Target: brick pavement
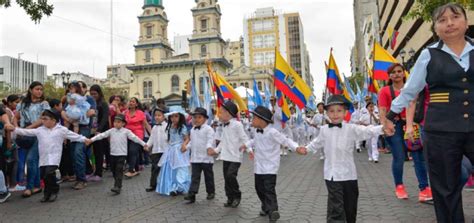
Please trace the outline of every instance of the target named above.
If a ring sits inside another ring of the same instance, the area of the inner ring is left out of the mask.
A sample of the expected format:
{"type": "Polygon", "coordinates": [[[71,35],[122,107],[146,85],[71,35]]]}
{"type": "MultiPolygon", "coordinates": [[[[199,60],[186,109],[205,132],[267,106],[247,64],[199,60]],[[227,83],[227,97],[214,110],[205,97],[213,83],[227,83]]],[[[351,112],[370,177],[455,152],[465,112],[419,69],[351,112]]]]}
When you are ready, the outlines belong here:
{"type": "MultiPolygon", "coordinates": [[[[113,180],[110,172],[106,172],[104,181],[99,183],[90,183],[86,190],[78,191],[70,189],[71,183],[65,183],[61,185],[61,191],[57,201],[53,203],[43,204],[39,203],[40,194],[27,199],[21,198],[20,193],[16,192],[7,203],[0,205],[0,222],[165,222],[268,222],[267,218],[258,216],[260,205],[254,189],[253,165],[246,157],[239,173],[239,180],[243,194],[243,199],[239,208],[234,209],[224,208],[223,204],[226,200],[223,189],[222,162],[217,162],[214,167],[217,190],[216,200],[209,201],[205,199],[206,195],[204,185],[201,185],[196,204],[190,205],[184,205],[183,196],[173,198],[145,192],[148,181],[149,173],[149,168],[139,176],[130,180],[124,180],[124,186],[121,194],[113,197],[109,191],[112,185],[113,180]]],[[[402,201],[394,198],[393,185],[390,167],[391,155],[382,155],[380,164],[368,163],[365,153],[356,154],[356,160],[359,176],[359,188],[360,192],[358,214],[358,222],[435,222],[434,211],[431,205],[417,203],[417,185],[412,162],[406,162],[404,179],[410,198],[402,201]]],[[[281,217],[281,222],[325,222],[327,195],[322,170],[323,164],[317,156],[298,156],[294,154],[282,158],[280,173],[278,177],[277,191],[281,217]]],[[[464,192],[464,206],[469,222],[474,214],[474,192],[464,192]]]]}

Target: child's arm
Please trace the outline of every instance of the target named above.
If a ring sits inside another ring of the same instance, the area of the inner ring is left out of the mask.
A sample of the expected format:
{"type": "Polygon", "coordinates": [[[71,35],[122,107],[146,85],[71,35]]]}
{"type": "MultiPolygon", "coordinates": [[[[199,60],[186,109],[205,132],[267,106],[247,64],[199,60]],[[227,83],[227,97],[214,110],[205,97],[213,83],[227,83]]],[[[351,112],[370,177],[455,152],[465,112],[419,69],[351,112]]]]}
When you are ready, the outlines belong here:
{"type": "Polygon", "coordinates": [[[91,139],[92,142],[97,141],[102,139],[107,138],[110,136],[110,133],[113,129],[114,128],[110,129],[105,132],[101,133],[97,135],[92,138],[91,139]]]}
{"type": "Polygon", "coordinates": [[[88,139],[87,138],[74,132],[67,129],[68,128],[63,128],[64,134],[64,138],[69,140],[73,142],[84,142],[88,139]]]}
{"type": "Polygon", "coordinates": [[[316,153],[318,150],[323,148],[324,144],[323,129],[318,136],[308,145],[305,147],[299,147],[295,150],[300,154],[303,155],[307,155],[307,150],[313,151],[311,152],[316,153]]]}
{"type": "Polygon", "coordinates": [[[128,139],[133,141],[141,145],[141,146],[145,146],[146,145],[144,141],[139,138],[133,133],[130,130],[126,129],[127,131],[126,130],[127,137],[128,139]]]}
{"type": "Polygon", "coordinates": [[[181,152],[184,152],[182,153],[186,152],[187,148],[187,145],[190,144],[190,137],[187,133],[186,135],[185,133],[183,143],[181,147],[181,152]]]}
{"type": "Polygon", "coordinates": [[[154,141],[157,136],[158,132],[158,127],[156,126],[155,125],[152,129],[150,136],[147,142],[146,143],[146,144],[148,148],[152,148],[155,143],[155,141],[154,141]]]}
{"type": "Polygon", "coordinates": [[[30,129],[18,128],[18,127],[14,129],[14,133],[18,135],[27,136],[36,136],[37,134],[37,129],[30,129]]]}
{"type": "Polygon", "coordinates": [[[279,144],[289,148],[292,151],[294,151],[298,148],[298,144],[291,139],[285,136],[285,135],[278,131],[272,131],[272,136],[271,134],[272,139],[279,143],[279,144]]]}

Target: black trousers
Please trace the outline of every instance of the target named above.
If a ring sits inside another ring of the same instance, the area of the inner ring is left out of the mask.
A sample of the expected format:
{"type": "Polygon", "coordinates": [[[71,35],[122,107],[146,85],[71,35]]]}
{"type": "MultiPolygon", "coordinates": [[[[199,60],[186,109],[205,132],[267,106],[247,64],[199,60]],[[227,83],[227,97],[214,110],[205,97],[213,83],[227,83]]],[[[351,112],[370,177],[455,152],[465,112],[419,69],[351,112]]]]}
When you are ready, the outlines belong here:
{"type": "Polygon", "coordinates": [[[239,185],[237,179],[238,171],[240,167],[241,163],[237,162],[223,161],[223,173],[225,184],[225,192],[227,197],[229,201],[232,201],[236,199],[241,199],[241,192],[239,189],[239,185]]]}
{"type": "Polygon", "coordinates": [[[277,176],[276,174],[255,174],[255,187],[258,197],[262,203],[261,208],[264,212],[270,213],[278,210],[278,205],[276,192],[275,188],[276,184],[277,176]]]}
{"type": "Polygon", "coordinates": [[[104,155],[107,148],[108,146],[109,148],[109,143],[108,139],[103,139],[93,143],[93,150],[95,158],[95,175],[101,177],[103,176],[103,165],[104,155]]]}
{"type": "Polygon", "coordinates": [[[142,150],[142,146],[141,145],[129,140],[128,141],[128,154],[127,158],[128,168],[129,172],[134,172],[139,170],[138,166],[139,164],[139,160],[140,150],[142,150]]]}
{"type": "Polygon", "coordinates": [[[461,172],[461,165],[464,154],[469,159],[471,163],[474,163],[474,132],[468,133],[436,132],[438,131],[424,131],[424,142],[429,168],[429,177],[432,190],[437,221],[445,223],[457,222],[465,222],[462,203],[462,190],[463,186],[460,182],[461,172]]]}
{"type": "Polygon", "coordinates": [[[72,154],[71,149],[71,144],[69,141],[65,144],[63,144],[63,150],[62,154],[59,168],[61,173],[61,176],[74,176],[73,162],[71,154],[72,154]]]}
{"type": "Polygon", "coordinates": [[[114,180],[114,187],[121,188],[122,188],[123,172],[124,165],[127,158],[126,156],[115,156],[111,155],[110,160],[111,158],[111,170],[113,174],[114,180]]]}
{"type": "Polygon", "coordinates": [[[343,222],[352,223],[356,222],[357,210],[358,197],[359,193],[358,188],[358,184],[357,180],[341,181],[330,181],[326,180],[326,185],[328,192],[327,218],[327,222],[343,222]]]}
{"type": "Polygon", "coordinates": [[[214,176],[213,169],[213,163],[191,163],[192,170],[191,183],[189,191],[190,194],[197,194],[199,189],[201,177],[201,172],[205,173],[204,174],[205,183],[206,187],[206,192],[209,194],[214,194],[215,192],[214,176]]]}
{"type": "Polygon", "coordinates": [[[40,175],[44,182],[44,194],[45,196],[49,196],[53,194],[57,194],[58,193],[60,188],[58,184],[57,185],[56,172],[55,172],[58,168],[58,166],[41,166],[40,169],[40,175]]]}
{"type": "Polygon", "coordinates": [[[152,154],[150,155],[151,161],[151,168],[150,187],[152,188],[156,188],[157,184],[157,177],[158,177],[160,172],[160,168],[158,165],[159,162],[163,154],[164,153],[155,153],[157,154],[152,154]]]}

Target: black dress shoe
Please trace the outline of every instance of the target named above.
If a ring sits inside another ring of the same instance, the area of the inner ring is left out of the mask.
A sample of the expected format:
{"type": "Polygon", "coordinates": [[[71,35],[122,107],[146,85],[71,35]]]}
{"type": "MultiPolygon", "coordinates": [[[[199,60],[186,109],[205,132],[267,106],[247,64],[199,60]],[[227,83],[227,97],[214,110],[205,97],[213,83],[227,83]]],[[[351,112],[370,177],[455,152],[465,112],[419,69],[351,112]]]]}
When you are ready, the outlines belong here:
{"type": "Polygon", "coordinates": [[[211,200],[215,198],[215,194],[213,193],[209,193],[206,198],[207,200],[211,200]]]}
{"type": "Polygon", "coordinates": [[[231,207],[231,206],[233,202],[233,201],[229,199],[229,201],[228,199],[226,203],[224,203],[224,207],[231,207]]]}
{"type": "Polygon", "coordinates": [[[279,219],[280,217],[280,215],[278,211],[274,211],[270,213],[269,216],[269,220],[271,221],[275,221],[279,219]]]}
{"type": "Polygon", "coordinates": [[[113,187],[111,190],[112,192],[116,194],[120,194],[121,193],[121,189],[117,187],[113,187]]]}
{"type": "Polygon", "coordinates": [[[259,214],[260,216],[264,216],[268,215],[267,211],[261,210],[260,210],[259,214]]]}
{"type": "Polygon", "coordinates": [[[174,197],[178,195],[177,192],[173,191],[171,193],[170,191],[170,196],[173,196],[174,197]]]}
{"type": "Polygon", "coordinates": [[[145,189],[147,193],[148,192],[152,192],[156,190],[156,188],[150,187],[149,187],[145,189]]]}
{"type": "Polygon", "coordinates": [[[49,202],[54,202],[57,198],[57,194],[52,194],[49,199],[49,202]]]}
{"type": "Polygon", "coordinates": [[[240,199],[236,199],[231,203],[231,207],[233,208],[237,208],[238,207],[240,203],[240,199]]]}
{"type": "Polygon", "coordinates": [[[193,194],[189,194],[183,198],[185,199],[183,200],[189,200],[187,201],[195,200],[195,195],[193,194]]]}
{"type": "Polygon", "coordinates": [[[42,203],[49,202],[51,195],[44,195],[42,199],[39,201],[42,203]]]}

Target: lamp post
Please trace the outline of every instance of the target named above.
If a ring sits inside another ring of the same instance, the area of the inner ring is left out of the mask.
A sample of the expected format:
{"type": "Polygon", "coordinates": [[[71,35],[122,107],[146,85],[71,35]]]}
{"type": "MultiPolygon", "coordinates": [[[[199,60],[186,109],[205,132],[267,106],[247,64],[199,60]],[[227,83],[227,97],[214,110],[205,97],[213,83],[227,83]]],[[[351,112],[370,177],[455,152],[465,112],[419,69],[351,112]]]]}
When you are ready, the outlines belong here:
{"type": "Polygon", "coordinates": [[[68,84],[69,84],[69,82],[71,75],[70,73],[66,73],[63,71],[60,75],[62,79],[63,84],[63,88],[66,89],[68,84]]]}
{"type": "Polygon", "coordinates": [[[406,55],[407,57],[407,52],[403,48],[400,52],[400,56],[402,59],[402,63],[405,68],[409,71],[413,66],[415,62],[415,58],[414,57],[416,53],[416,51],[412,48],[411,48],[408,53],[408,57],[406,61],[405,62],[406,55]]]}

